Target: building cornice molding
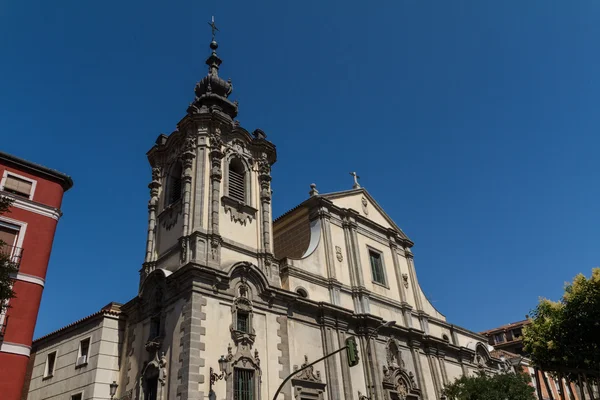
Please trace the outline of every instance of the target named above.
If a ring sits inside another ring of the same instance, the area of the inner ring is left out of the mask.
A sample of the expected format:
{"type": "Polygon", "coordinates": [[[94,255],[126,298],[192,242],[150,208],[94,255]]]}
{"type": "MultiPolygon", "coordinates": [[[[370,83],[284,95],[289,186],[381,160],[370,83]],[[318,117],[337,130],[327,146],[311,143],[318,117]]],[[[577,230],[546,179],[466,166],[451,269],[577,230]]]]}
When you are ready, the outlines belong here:
{"type": "Polygon", "coordinates": [[[9,353],[29,357],[31,353],[31,347],[26,345],[8,342],[5,341],[0,344],[0,353],[4,352],[5,353],[9,353]]]}
{"type": "Polygon", "coordinates": [[[36,284],[42,287],[42,289],[45,285],[45,281],[43,278],[32,275],[21,273],[17,273],[15,274],[11,274],[11,277],[14,279],[25,282],[36,284]]]}
{"type": "Polygon", "coordinates": [[[2,196],[8,197],[14,201],[11,206],[56,220],[57,222],[63,214],[59,209],[44,205],[40,203],[25,199],[7,192],[2,192],[2,196]]]}

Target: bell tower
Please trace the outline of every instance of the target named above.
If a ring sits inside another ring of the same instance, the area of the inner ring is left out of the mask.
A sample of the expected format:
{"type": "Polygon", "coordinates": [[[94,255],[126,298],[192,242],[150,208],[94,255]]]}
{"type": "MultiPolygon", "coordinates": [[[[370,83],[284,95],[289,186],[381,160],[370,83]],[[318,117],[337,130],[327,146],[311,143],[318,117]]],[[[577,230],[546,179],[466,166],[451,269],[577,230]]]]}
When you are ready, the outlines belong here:
{"type": "Polygon", "coordinates": [[[246,261],[259,267],[271,284],[280,286],[278,267],[273,258],[271,195],[271,166],[276,162],[276,148],[259,128],[250,133],[235,120],[238,112],[238,103],[229,99],[233,89],[231,80],[225,80],[218,75],[222,61],[217,54],[218,45],[214,37],[215,26],[213,21],[213,39],[210,44],[211,53],[207,59],[208,73],[195,85],[195,97],[174,132],[169,135],[161,134],[147,154],[152,170],[152,179],[149,185],[150,193],[146,252],[139,285],[153,270],[158,269],[172,273],[187,265],[213,269],[225,274],[235,262],[246,261]]]}

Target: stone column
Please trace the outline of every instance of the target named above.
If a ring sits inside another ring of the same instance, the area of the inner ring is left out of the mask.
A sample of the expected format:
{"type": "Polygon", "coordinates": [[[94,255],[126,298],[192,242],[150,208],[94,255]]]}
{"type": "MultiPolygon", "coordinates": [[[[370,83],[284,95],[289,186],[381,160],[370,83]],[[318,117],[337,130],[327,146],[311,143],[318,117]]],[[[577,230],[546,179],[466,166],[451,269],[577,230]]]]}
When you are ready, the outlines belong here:
{"type": "Polygon", "coordinates": [[[410,340],[408,344],[409,345],[413,360],[413,364],[415,368],[415,372],[417,380],[421,389],[422,396],[422,400],[428,400],[428,396],[427,389],[425,383],[420,357],[420,353],[419,350],[421,345],[420,342],[414,340],[410,340]]]}
{"type": "Polygon", "coordinates": [[[193,161],[196,156],[197,137],[194,135],[188,135],[185,140],[184,151],[182,155],[183,173],[182,179],[183,183],[183,223],[182,236],[180,239],[181,254],[180,252],[180,263],[185,264],[189,258],[189,235],[191,219],[190,216],[191,192],[192,188],[192,171],[193,161]]]}
{"type": "Polygon", "coordinates": [[[211,252],[211,260],[216,263],[220,263],[220,254],[221,238],[219,234],[220,187],[222,176],[222,162],[223,154],[221,150],[222,142],[219,136],[216,134],[211,137],[211,150],[209,154],[211,163],[211,170],[210,175],[211,181],[210,204],[210,226],[209,230],[211,238],[210,244],[211,252]]]}
{"type": "Polygon", "coordinates": [[[192,230],[199,230],[203,228],[204,220],[205,187],[206,183],[205,175],[206,167],[206,143],[205,145],[206,136],[200,136],[201,143],[198,150],[198,155],[196,165],[196,169],[194,206],[192,230]]]}
{"type": "Polygon", "coordinates": [[[150,200],[148,204],[148,223],[147,240],[145,261],[146,263],[155,261],[155,257],[154,252],[155,248],[156,212],[159,200],[158,197],[161,184],[160,182],[162,170],[158,167],[152,167],[152,180],[148,187],[150,190],[150,200]]]}
{"type": "Polygon", "coordinates": [[[270,165],[265,155],[259,162],[258,178],[260,187],[261,210],[262,222],[262,244],[264,252],[272,254],[271,235],[270,228],[271,220],[270,216],[271,196],[271,191],[270,184],[271,180],[270,171],[270,165]]]}
{"type": "Polygon", "coordinates": [[[185,140],[184,151],[182,155],[183,175],[182,179],[183,181],[183,236],[189,235],[189,228],[191,220],[190,215],[191,192],[192,186],[192,171],[193,161],[196,156],[197,144],[197,136],[194,134],[188,134],[185,140]]]}

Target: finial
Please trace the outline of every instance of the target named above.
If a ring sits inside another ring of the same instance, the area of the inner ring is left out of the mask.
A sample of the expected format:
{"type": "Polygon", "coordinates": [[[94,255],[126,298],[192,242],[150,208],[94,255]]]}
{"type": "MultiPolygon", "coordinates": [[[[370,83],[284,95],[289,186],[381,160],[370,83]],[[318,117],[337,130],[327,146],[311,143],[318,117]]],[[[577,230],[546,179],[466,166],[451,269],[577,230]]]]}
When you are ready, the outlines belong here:
{"type": "Polygon", "coordinates": [[[361,187],[358,182],[358,179],[360,179],[356,172],[350,172],[350,175],[352,175],[354,179],[353,189],[357,189],[361,187]]]}
{"type": "Polygon", "coordinates": [[[317,189],[316,188],[316,184],[312,183],[310,186],[311,190],[309,191],[309,195],[312,197],[318,195],[319,193],[317,189]]]}

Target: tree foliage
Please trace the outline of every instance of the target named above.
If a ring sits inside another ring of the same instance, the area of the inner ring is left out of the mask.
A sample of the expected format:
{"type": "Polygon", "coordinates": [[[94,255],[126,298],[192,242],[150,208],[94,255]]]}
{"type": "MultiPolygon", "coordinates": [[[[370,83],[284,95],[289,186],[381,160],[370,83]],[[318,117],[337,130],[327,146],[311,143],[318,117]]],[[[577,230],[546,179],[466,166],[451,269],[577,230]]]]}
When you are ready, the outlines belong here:
{"type": "Polygon", "coordinates": [[[503,374],[492,375],[480,374],[473,376],[463,376],[444,388],[447,399],[454,400],[535,400],[534,392],[534,388],[529,385],[531,379],[524,373],[501,373],[503,374]]]}
{"type": "Polygon", "coordinates": [[[578,374],[585,374],[590,378],[600,379],[600,268],[594,268],[589,279],[582,274],[577,275],[571,283],[566,283],[564,293],[561,299],[555,302],[542,298],[536,308],[531,312],[530,323],[524,330],[523,335],[524,348],[536,366],[547,371],[552,371],[575,380],[578,374]]]}
{"type": "MultiPolygon", "coordinates": [[[[11,253],[9,252],[13,249],[8,249],[5,243],[0,240],[0,306],[4,305],[6,301],[16,296],[15,295],[12,289],[13,279],[11,278],[11,274],[16,273],[18,269],[17,265],[12,262],[11,253]]],[[[0,215],[9,212],[9,208],[12,202],[12,200],[8,198],[0,196],[0,215]]]]}

